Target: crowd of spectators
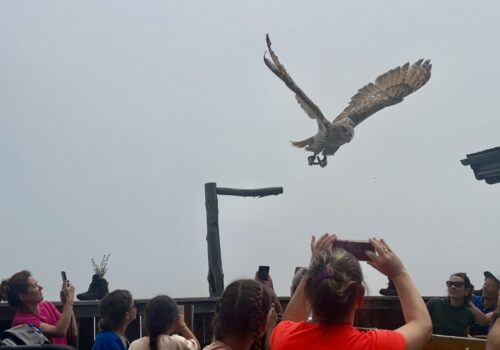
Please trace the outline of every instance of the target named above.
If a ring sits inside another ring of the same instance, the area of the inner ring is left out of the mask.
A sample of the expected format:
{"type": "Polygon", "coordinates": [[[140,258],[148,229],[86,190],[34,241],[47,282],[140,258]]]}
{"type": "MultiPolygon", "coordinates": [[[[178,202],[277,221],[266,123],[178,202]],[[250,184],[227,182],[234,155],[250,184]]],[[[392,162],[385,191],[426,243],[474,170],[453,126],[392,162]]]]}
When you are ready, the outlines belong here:
{"type": "MultiPolygon", "coordinates": [[[[500,310],[500,277],[485,270],[483,289],[475,294],[469,276],[463,272],[454,273],[445,281],[447,297],[430,299],[426,304],[400,258],[383,239],[369,239],[374,251],[366,251],[368,264],[386,276],[392,283],[401,304],[405,323],[395,330],[359,330],[354,325],[356,311],[364,305],[365,285],[360,264],[356,257],[344,249],[335,247],[336,235],[325,234],[317,240],[313,237],[310,247],[311,255],[309,266],[296,269],[290,290],[291,298],[284,312],[274,290],[270,275],[266,280],[252,279],[237,280],[228,285],[218,301],[213,321],[213,342],[205,346],[203,350],[249,350],[328,349],[332,348],[414,350],[422,349],[433,334],[466,337],[474,336],[487,338],[487,349],[500,349],[500,321],[496,323],[500,310]]],[[[107,294],[99,303],[100,318],[99,327],[92,350],[201,350],[200,344],[185,322],[183,315],[173,299],[165,295],[156,296],[147,303],[143,320],[145,336],[129,344],[125,336],[127,327],[137,318],[137,307],[131,292],[119,289],[107,294]]],[[[61,310],[43,298],[42,287],[29,271],[23,270],[1,282],[0,294],[16,311],[12,326],[28,324],[38,328],[53,344],[76,345],[77,329],[73,308],[75,288],[69,281],[64,281],[60,292],[61,310]]]]}

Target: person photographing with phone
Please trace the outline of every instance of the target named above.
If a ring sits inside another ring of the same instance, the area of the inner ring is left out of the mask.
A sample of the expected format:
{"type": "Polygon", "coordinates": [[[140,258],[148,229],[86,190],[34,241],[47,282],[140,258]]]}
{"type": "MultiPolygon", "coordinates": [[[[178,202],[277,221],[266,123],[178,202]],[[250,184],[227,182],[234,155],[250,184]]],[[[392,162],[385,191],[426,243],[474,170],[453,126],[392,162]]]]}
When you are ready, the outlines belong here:
{"type": "Polygon", "coordinates": [[[274,310],[273,317],[269,319],[266,328],[265,333],[261,340],[261,348],[265,350],[270,350],[270,338],[273,330],[276,324],[282,319],[283,311],[281,304],[274,290],[273,281],[269,273],[270,267],[264,265],[260,265],[255,275],[255,280],[263,284],[267,289],[272,298],[272,302],[274,306],[274,310]]]}
{"type": "Polygon", "coordinates": [[[342,248],[334,247],[337,240],[336,235],[325,234],[317,240],[313,237],[311,243],[311,259],[308,271],[293,295],[284,313],[283,321],[276,326],[271,337],[271,349],[276,350],[301,349],[314,349],[321,350],[332,349],[415,350],[422,349],[431,337],[432,326],[431,319],[421,296],[401,261],[384,240],[370,239],[369,242],[373,249],[364,252],[370,265],[394,281],[400,300],[406,324],[395,330],[371,330],[363,333],[353,326],[356,312],[363,305],[365,291],[361,267],[355,256],[342,248]],[[308,320],[310,310],[312,310],[312,318],[308,320]]]}
{"type": "Polygon", "coordinates": [[[175,301],[166,295],[158,295],[150,300],[146,305],[145,310],[145,315],[143,321],[146,335],[141,338],[134,340],[130,345],[129,350],[199,350],[200,346],[195,336],[186,324],[184,318],[184,313],[179,311],[178,306],[175,301]]]}
{"type": "Polygon", "coordinates": [[[46,337],[50,339],[52,344],[60,344],[64,345],[73,344],[76,339],[77,333],[76,322],[73,311],[73,307],[75,292],[74,286],[66,279],[63,283],[60,293],[62,308],[62,313],[50,302],[44,300],[42,292],[43,288],[29,271],[24,270],[16,273],[7,280],[3,280],[0,286],[0,291],[4,297],[8,300],[10,306],[17,310],[12,322],[12,326],[27,324],[31,324],[40,329],[46,337]]]}

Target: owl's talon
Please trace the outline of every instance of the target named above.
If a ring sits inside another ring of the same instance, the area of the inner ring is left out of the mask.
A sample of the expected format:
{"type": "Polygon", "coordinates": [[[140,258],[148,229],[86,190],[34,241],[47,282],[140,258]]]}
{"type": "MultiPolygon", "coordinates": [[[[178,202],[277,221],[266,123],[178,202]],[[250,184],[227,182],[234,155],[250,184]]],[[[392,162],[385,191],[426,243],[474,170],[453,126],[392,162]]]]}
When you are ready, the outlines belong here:
{"type": "Polygon", "coordinates": [[[326,166],[327,164],[327,159],[326,155],[322,157],[324,158],[322,159],[321,160],[318,156],[318,163],[322,168],[326,166]]]}
{"type": "Polygon", "coordinates": [[[309,156],[308,159],[308,164],[311,166],[315,164],[318,164],[316,163],[315,162],[315,156],[313,155],[314,156],[309,156]]]}

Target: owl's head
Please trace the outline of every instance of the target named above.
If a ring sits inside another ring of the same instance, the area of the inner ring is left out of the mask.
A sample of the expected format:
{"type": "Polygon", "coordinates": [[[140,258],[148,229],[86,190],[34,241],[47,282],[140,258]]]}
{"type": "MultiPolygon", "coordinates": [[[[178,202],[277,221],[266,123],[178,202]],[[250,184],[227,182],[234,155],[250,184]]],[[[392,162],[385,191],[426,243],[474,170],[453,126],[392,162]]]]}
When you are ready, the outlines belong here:
{"type": "Polygon", "coordinates": [[[350,119],[346,118],[338,121],[333,125],[333,128],[336,134],[337,138],[344,141],[345,142],[350,142],[354,136],[354,127],[355,125],[350,119]]]}

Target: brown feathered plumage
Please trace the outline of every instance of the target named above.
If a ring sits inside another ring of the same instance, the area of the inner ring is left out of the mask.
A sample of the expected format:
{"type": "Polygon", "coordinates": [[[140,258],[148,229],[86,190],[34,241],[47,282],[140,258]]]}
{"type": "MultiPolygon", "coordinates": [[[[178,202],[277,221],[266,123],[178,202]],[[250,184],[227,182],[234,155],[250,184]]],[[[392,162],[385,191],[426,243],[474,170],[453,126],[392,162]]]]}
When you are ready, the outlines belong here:
{"type": "Polygon", "coordinates": [[[407,96],[420,88],[430,79],[432,66],[429,60],[421,59],[411,65],[407,63],[402,66],[392,69],[376,78],[375,82],[367,84],[352,97],[348,106],[331,122],[326,119],[321,111],[295,83],[271,48],[271,42],[267,34],[266,41],[272,62],[264,56],[264,61],[267,67],[287,85],[294,93],[299,104],[309,117],[316,120],[318,124],[318,133],[310,138],[292,143],[296,147],[304,148],[314,153],[308,159],[310,165],[317,164],[323,167],[327,164],[326,157],[335,153],[342,145],[351,141],[354,135],[354,127],[376,112],[386,107],[399,103],[407,96]],[[324,155],[322,160],[316,155],[320,154],[324,155]]]}

